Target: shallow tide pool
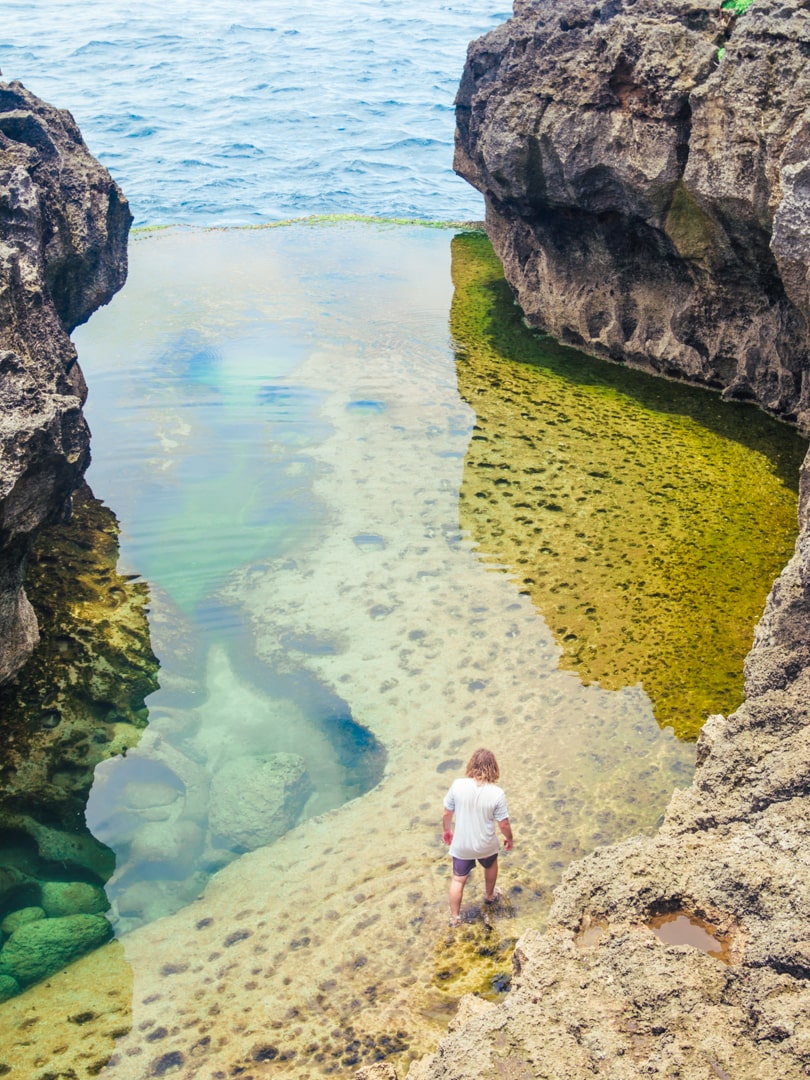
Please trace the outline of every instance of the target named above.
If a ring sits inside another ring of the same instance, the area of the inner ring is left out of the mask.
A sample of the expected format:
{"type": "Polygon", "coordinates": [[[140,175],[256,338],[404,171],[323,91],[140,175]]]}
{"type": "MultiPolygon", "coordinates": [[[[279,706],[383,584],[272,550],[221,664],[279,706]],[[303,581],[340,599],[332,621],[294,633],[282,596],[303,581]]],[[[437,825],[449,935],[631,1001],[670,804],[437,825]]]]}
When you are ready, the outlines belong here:
{"type": "Polygon", "coordinates": [[[93,432],[92,489],[121,520],[121,569],[146,580],[160,689],[147,698],[149,725],[132,745],[98,765],[86,812],[87,826],[116,856],[106,887],[117,939],[1,1007],[18,1076],[35,1077],[58,1050],[84,1074],[123,1078],[159,1075],[348,1075],[370,1060],[406,1061],[431,1049],[463,991],[497,997],[508,988],[511,951],[520,932],[543,925],[554,885],[569,862],[606,843],[655,828],[674,787],[688,785],[693,767],[693,738],[705,711],[733,709],[741,694],[741,660],[772,579],[794,545],[797,472],[804,446],[791,430],[701,392],[661,382],[559,348],[523,327],[481,234],[418,227],[343,222],[248,231],[172,231],[136,236],[126,290],[74,335],[91,393],[86,412],[93,432]],[[461,932],[447,929],[448,859],[440,838],[441,796],[479,744],[498,754],[516,837],[515,851],[502,858],[503,903],[493,913],[481,907],[481,880],[468,884],[461,932]],[[282,766],[293,779],[275,833],[268,832],[267,792],[282,766]],[[83,1059],[70,1017],[82,1015],[83,1059]],[[757,478],[757,506],[740,496],[757,478]],[[727,604],[730,582],[746,595],[727,604]]]}

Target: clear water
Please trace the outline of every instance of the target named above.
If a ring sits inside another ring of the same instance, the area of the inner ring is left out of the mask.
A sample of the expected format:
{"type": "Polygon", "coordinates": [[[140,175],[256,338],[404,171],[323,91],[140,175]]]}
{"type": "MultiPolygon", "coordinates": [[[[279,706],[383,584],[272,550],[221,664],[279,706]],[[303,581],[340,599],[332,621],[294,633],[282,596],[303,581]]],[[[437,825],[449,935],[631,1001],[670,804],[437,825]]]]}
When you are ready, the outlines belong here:
{"type": "MultiPolygon", "coordinates": [[[[366,1061],[415,1057],[431,1046],[465,989],[492,996],[505,986],[514,939],[544,919],[552,887],[571,859],[624,835],[654,827],[675,785],[689,782],[694,750],[657,725],[649,696],[638,682],[608,690],[562,669],[563,649],[526,589],[483,557],[458,508],[477,416],[459,392],[456,354],[448,322],[452,304],[451,233],[439,230],[340,225],[236,232],[174,230],[135,240],[127,289],[75,336],[88,384],[94,460],[89,481],[122,521],[122,567],[150,584],[153,646],[161,661],[161,689],[148,700],[150,725],[137,744],[99,766],[86,814],[89,827],[115,852],[117,868],[107,884],[118,940],[3,1005],[5,1065],[27,1080],[59,1067],[118,1080],[160,1075],[350,1074],[366,1061]],[[482,915],[471,882],[465,935],[447,940],[444,905],[448,863],[438,835],[441,796],[471,750],[481,743],[497,747],[516,825],[517,850],[503,861],[504,908],[482,915]],[[243,856],[210,827],[211,787],[238,759],[300,754],[312,784],[295,829],[243,856]],[[388,756],[376,756],[369,730],[388,756]]],[[[11,2],[4,6],[3,74],[75,113],[91,149],[114,172],[140,224],[257,224],[308,214],[398,215],[438,221],[481,217],[481,198],[452,174],[453,97],[468,41],[507,17],[505,5],[477,0],[452,5],[359,0],[125,3],[11,2]]]]}
{"type": "MultiPolygon", "coordinates": [[[[481,458],[475,438],[480,418],[460,395],[460,373],[478,347],[479,300],[465,283],[477,246],[454,243],[449,230],[339,224],[250,231],[152,233],[133,244],[131,278],[123,294],[75,335],[92,391],[87,410],[94,436],[93,488],[119,511],[123,568],[143,572],[152,592],[153,647],[161,660],[161,690],[149,698],[150,724],[136,746],[98,766],[86,814],[90,828],[116,852],[116,870],[106,887],[128,962],[110,945],[68,969],[57,989],[43,983],[4,1006],[11,1027],[59,1009],[62,992],[77,994],[96,1019],[97,1059],[108,1075],[149,1075],[175,1063],[190,1076],[204,1063],[212,1074],[285,1055],[289,1075],[342,1074],[379,1057],[409,1058],[429,1049],[462,992],[495,995],[508,985],[509,955],[519,933],[543,923],[551,889],[570,860],[614,839],[654,828],[674,786],[690,780],[694,749],[657,725],[651,700],[639,684],[604,690],[561,668],[563,649],[519,579],[498,569],[459,521],[464,476],[481,458]],[[498,748],[518,842],[502,867],[503,905],[496,914],[482,910],[477,880],[469,885],[464,933],[446,938],[446,854],[439,837],[441,796],[477,744],[498,748]],[[314,791],[292,832],[233,861],[240,845],[223,845],[214,825],[217,782],[239,761],[282,751],[303,756],[314,791]],[[384,775],[372,790],[351,789],[357,727],[341,743],[322,721],[331,701],[333,715],[372,731],[387,753],[384,775]],[[272,1036],[259,1044],[243,1017],[253,1010],[272,1036]],[[123,1010],[119,995],[129,978],[136,980],[123,1010]]],[[[622,389],[594,378],[594,393],[637,418],[644,375],[622,389]]],[[[717,440],[688,391],[669,387],[678,410],[694,410],[695,439],[717,440]]],[[[581,382],[588,362],[576,355],[552,377],[581,382]]],[[[500,324],[512,304],[501,296],[488,316],[500,324]]],[[[38,1048],[42,1056],[64,1036],[57,1024],[38,1048]]],[[[526,370],[540,389],[549,375],[526,370]]]]}
{"type": "Polygon", "coordinates": [[[109,168],[131,202],[136,223],[251,223],[318,213],[346,213],[462,220],[483,217],[482,197],[452,172],[453,103],[468,41],[502,22],[511,12],[503,0],[299,0],[207,0],[113,0],[9,0],[4,4],[0,64],[5,80],[18,79],[30,90],[73,113],[92,152],[109,168]]]}

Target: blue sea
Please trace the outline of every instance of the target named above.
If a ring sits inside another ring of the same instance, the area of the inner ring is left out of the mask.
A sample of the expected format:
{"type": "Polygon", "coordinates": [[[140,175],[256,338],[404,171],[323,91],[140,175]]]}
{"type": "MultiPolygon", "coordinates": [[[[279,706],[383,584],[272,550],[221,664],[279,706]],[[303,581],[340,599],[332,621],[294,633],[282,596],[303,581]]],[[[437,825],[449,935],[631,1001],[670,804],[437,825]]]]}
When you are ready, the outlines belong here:
{"type": "Polygon", "coordinates": [[[254,224],[314,214],[362,214],[440,220],[477,219],[483,215],[482,197],[452,172],[455,95],[469,41],[504,21],[511,14],[506,0],[340,0],[251,0],[106,0],[6,0],[3,10],[0,68],[6,81],[17,80],[44,99],[73,113],[92,152],[108,167],[129,198],[136,224],[254,224]]]}

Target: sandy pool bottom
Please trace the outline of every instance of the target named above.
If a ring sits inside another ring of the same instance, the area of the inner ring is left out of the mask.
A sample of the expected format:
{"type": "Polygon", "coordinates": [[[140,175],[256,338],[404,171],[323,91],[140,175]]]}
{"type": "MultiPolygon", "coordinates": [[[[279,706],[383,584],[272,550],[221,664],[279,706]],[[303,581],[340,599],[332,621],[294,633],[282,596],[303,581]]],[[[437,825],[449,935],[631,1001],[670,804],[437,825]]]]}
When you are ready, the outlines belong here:
{"type": "MultiPolygon", "coordinates": [[[[693,750],[656,725],[648,698],[638,686],[608,693],[557,667],[561,653],[542,617],[512,577],[481,561],[471,540],[459,530],[458,496],[473,413],[457,395],[452,349],[424,352],[418,339],[397,328],[396,312],[377,311],[357,353],[323,337],[295,370],[296,384],[317,393],[329,435],[307,451],[315,463],[313,493],[326,509],[323,527],[283,558],[251,563],[232,573],[221,595],[249,619],[257,657],[281,672],[292,660],[338,694],[387,749],[386,776],[371,793],[302,824],[273,845],[245,855],[213,877],[199,901],[121,939],[4,1006],[11,1077],[102,1075],[106,1078],[351,1075],[361,1064],[386,1059],[403,1064],[433,1048],[464,991],[495,996],[507,986],[512,945],[523,930],[543,923],[552,887],[568,862],[601,844],[654,826],[674,786],[690,781],[693,750]],[[502,859],[503,904],[483,911],[480,874],[467,885],[464,929],[451,933],[447,925],[448,858],[440,836],[441,799],[473,749],[483,744],[496,750],[516,835],[515,851],[502,859]]],[[[327,255],[339,274],[342,244],[364,261],[369,280],[385,244],[373,230],[346,229],[327,255]]],[[[397,236],[409,250],[408,273],[418,280],[420,258],[449,261],[448,235],[415,229],[397,236]]],[[[188,236],[182,240],[190,248],[212,238],[188,236]]]]}

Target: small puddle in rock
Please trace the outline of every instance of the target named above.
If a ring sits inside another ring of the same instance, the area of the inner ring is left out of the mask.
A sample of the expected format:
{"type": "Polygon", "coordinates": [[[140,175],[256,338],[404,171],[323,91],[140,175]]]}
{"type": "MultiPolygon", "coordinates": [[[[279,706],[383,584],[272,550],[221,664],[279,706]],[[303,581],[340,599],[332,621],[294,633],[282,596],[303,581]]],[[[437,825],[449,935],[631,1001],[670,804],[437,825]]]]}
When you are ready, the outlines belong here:
{"type": "Polygon", "coordinates": [[[717,928],[693,915],[682,913],[671,913],[654,917],[648,924],[658,938],[665,943],[673,945],[688,945],[698,949],[727,964],[731,962],[730,954],[731,946],[730,936],[719,933],[717,928]]]}

